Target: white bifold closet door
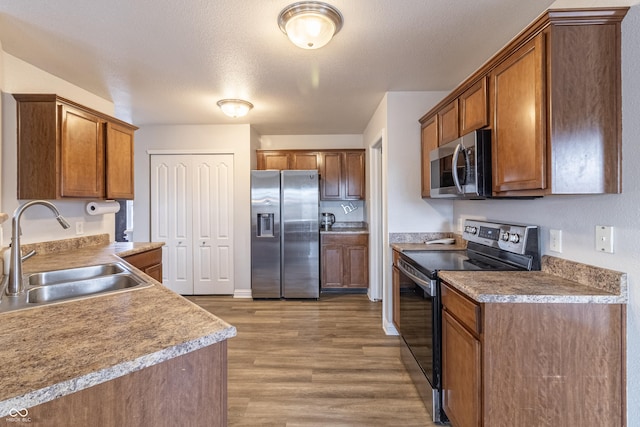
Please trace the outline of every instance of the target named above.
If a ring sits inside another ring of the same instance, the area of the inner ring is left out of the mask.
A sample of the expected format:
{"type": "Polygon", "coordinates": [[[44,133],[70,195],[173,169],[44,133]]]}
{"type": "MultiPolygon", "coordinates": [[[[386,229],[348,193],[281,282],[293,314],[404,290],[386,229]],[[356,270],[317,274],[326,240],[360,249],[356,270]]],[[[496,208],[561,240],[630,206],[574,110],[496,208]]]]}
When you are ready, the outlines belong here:
{"type": "Polygon", "coordinates": [[[151,240],[165,242],[163,249],[163,284],[178,293],[186,295],[223,294],[234,294],[233,263],[233,155],[225,154],[152,154],[151,162],[151,240]]]}

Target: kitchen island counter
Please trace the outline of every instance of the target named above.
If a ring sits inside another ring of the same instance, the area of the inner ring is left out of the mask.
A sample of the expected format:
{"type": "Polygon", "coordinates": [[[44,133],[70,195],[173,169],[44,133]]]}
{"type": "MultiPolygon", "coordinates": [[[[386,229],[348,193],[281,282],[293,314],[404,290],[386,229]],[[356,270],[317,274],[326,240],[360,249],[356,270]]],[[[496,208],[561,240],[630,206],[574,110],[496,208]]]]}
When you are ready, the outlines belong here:
{"type": "MultiPolygon", "coordinates": [[[[108,294],[0,314],[3,335],[0,358],[3,368],[0,373],[0,417],[7,416],[13,408],[29,408],[114,379],[221,342],[236,335],[234,327],[173,292],[149,277],[145,276],[153,286],[112,294],[108,294]]],[[[157,243],[111,243],[94,245],[55,253],[39,254],[23,263],[24,273],[75,267],[120,261],[119,256],[126,256],[163,246],[157,243]]]]}

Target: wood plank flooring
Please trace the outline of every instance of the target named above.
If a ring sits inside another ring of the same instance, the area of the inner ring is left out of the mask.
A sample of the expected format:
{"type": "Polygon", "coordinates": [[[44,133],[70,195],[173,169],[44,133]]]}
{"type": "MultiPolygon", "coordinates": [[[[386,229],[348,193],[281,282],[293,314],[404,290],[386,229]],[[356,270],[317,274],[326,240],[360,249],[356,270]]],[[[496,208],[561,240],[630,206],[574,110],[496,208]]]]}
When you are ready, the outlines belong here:
{"type": "Polygon", "coordinates": [[[365,295],[323,295],[319,301],[257,301],[227,297],[195,296],[189,299],[237,328],[239,334],[228,341],[228,423],[232,426],[434,426],[400,359],[399,337],[385,335],[381,327],[381,304],[369,301],[365,295]]]}

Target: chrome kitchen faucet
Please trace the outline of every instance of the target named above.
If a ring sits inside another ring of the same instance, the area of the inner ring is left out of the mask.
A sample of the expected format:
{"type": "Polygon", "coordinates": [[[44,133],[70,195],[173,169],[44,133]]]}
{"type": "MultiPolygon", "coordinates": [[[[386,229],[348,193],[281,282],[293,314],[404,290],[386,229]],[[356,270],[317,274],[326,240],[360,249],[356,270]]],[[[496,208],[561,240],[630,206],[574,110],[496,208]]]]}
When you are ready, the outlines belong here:
{"type": "Polygon", "coordinates": [[[55,205],[50,202],[42,200],[33,200],[25,203],[17,208],[14,212],[12,222],[12,240],[10,256],[10,265],[9,280],[6,291],[7,295],[12,296],[18,295],[23,291],[22,276],[22,257],[20,247],[20,219],[24,211],[31,206],[36,205],[41,205],[50,209],[59,223],[65,230],[71,226],[59,212],[55,205]]]}

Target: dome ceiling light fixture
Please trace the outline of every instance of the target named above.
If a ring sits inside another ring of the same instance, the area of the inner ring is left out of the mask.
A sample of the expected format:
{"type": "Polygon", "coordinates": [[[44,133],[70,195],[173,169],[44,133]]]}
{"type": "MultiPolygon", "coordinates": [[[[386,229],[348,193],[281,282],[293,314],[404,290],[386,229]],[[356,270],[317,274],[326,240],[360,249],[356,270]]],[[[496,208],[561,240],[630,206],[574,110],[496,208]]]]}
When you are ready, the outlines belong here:
{"type": "Polygon", "coordinates": [[[289,5],[280,12],[278,19],[278,24],[280,28],[296,46],[305,49],[317,49],[322,47],[328,43],[334,35],[338,33],[342,27],[343,23],[343,18],[340,12],[334,7],[326,3],[315,1],[303,1],[289,5]]]}
{"type": "Polygon", "coordinates": [[[226,115],[233,118],[243,117],[253,108],[253,104],[247,101],[239,99],[223,99],[217,102],[217,104],[226,115]]]}

